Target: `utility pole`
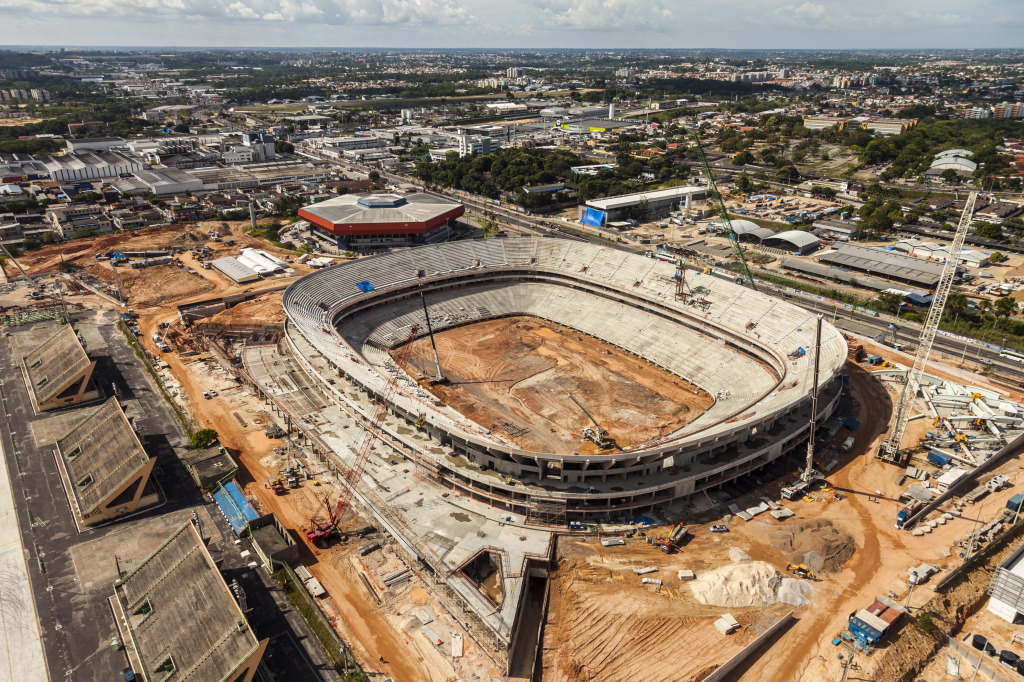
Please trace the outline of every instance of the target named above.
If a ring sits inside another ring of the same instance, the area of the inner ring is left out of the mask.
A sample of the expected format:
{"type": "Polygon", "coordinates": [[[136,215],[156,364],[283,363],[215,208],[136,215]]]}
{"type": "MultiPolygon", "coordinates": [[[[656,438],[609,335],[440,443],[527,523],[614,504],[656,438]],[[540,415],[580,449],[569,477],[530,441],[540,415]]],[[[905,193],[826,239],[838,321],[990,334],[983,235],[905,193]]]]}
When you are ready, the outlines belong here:
{"type": "Polygon", "coordinates": [[[813,381],[811,397],[811,409],[806,466],[802,476],[803,481],[810,482],[812,477],[814,452],[815,448],[815,433],[817,425],[818,404],[818,386],[820,359],[820,348],[823,317],[819,312],[816,321],[815,347],[813,381]]]}

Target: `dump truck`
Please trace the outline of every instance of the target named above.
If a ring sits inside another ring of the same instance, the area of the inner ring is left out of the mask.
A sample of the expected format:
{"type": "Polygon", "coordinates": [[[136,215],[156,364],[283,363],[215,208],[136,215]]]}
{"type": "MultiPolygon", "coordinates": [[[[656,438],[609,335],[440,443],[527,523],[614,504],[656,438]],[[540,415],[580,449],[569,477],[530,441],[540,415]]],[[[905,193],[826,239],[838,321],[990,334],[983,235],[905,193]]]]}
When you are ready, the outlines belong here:
{"type": "Polygon", "coordinates": [[[278,478],[270,480],[270,485],[275,495],[280,496],[286,494],[286,488],[282,480],[278,478]]]}
{"type": "Polygon", "coordinates": [[[678,549],[686,535],[688,531],[687,526],[677,525],[672,529],[668,538],[661,543],[661,551],[668,553],[678,549]]]}
{"type": "Polygon", "coordinates": [[[919,501],[911,501],[897,514],[897,519],[894,528],[901,529],[909,518],[919,511],[924,505],[919,501]]]}

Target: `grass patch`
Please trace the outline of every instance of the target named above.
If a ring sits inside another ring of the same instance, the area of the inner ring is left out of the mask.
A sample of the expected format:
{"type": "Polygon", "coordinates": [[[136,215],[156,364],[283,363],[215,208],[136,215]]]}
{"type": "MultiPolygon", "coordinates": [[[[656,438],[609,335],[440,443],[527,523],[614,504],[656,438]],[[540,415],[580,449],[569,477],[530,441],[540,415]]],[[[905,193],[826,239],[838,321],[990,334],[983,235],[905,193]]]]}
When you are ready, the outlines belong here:
{"type": "Polygon", "coordinates": [[[338,673],[347,682],[367,682],[368,678],[345,648],[339,637],[320,611],[303,592],[289,569],[281,569],[270,575],[284,590],[290,602],[305,620],[338,673]],[[346,668],[352,671],[345,675],[346,668]]]}

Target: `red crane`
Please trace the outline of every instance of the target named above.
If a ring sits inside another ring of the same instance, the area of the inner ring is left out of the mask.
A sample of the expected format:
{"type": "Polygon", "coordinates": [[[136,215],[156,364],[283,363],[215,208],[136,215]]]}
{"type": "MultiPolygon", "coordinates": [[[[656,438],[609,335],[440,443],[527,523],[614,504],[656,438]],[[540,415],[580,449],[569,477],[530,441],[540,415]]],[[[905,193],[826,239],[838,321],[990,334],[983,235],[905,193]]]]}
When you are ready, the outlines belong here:
{"type": "Polygon", "coordinates": [[[328,512],[328,522],[324,523],[318,522],[316,515],[310,520],[311,527],[306,533],[308,541],[318,547],[324,548],[330,539],[338,534],[337,524],[341,517],[342,503],[340,498],[333,509],[329,501],[329,495],[325,495],[323,502],[328,512]]]}
{"type": "Polygon", "coordinates": [[[344,474],[345,485],[341,489],[341,494],[337,503],[338,521],[351,498],[355,486],[360,479],[376,440],[380,437],[383,421],[387,414],[404,367],[419,329],[419,325],[412,325],[408,336],[387,375],[387,380],[380,398],[376,403],[376,409],[368,425],[356,459],[344,474]]]}

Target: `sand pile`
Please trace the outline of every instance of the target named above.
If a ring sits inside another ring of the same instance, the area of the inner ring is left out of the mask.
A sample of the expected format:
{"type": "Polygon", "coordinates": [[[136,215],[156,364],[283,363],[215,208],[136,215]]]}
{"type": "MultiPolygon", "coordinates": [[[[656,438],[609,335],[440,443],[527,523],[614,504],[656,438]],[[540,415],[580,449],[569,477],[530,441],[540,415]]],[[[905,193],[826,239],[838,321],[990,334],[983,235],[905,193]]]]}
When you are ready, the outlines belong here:
{"type": "Polygon", "coordinates": [[[795,607],[799,607],[807,605],[810,601],[807,597],[813,589],[811,584],[801,579],[789,578],[782,578],[776,594],[776,600],[780,603],[791,605],[795,607]]]}
{"type": "Polygon", "coordinates": [[[736,607],[770,605],[776,602],[775,592],[781,581],[781,577],[774,567],[764,561],[735,563],[703,574],[695,580],[690,582],[694,597],[701,603],[707,605],[736,607]]]}
{"type": "Polygon", "coordinates": [[[748,562],[752,561],[752,557],[744,551],[733,546],[729,551],[729,557],[732,562],[748,562]]]}
{"type": "Polygon", "coordinates": [[[830,572],[838,571],[853,556],[855,549],[854,538],[828,520],[817,520],[786,527],[772,534],[771,539],[772,544],[779,549],[790,563],[803,564],[808,562],[808,554],[813,552],[822,558],[821,569],[830,572]]]}

